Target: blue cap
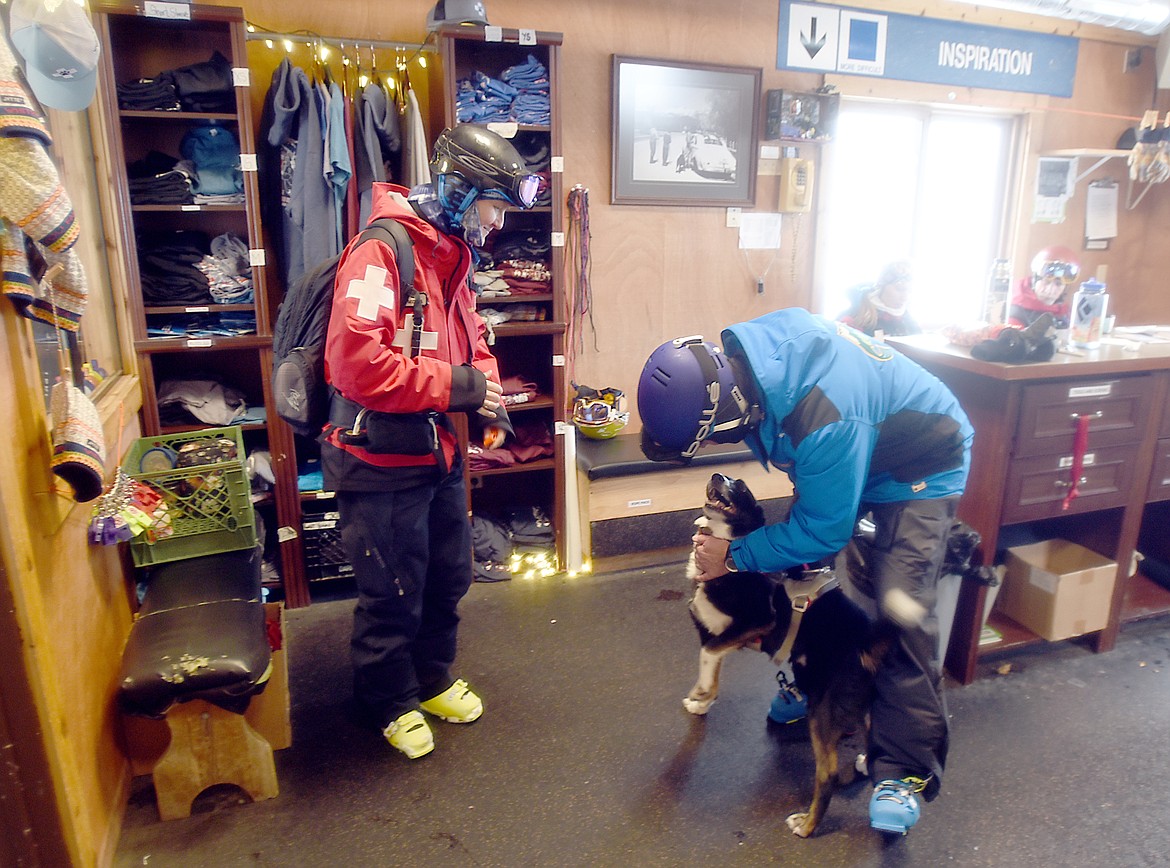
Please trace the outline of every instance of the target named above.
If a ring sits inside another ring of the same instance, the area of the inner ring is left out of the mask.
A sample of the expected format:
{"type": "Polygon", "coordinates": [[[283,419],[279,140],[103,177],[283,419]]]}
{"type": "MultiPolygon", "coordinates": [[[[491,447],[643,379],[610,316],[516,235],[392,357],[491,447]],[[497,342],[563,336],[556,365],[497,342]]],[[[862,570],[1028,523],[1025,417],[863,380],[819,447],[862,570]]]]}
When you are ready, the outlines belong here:
{"type": "Polygon", "coordinates": [[[13,0],[10,15],[10,34],[14,48],[25,59],[25,76],[33,93],[44,106],[66,111],[84,110],[93,99],[96,89],[100,43],[86,12],[75,0],[13,0]]]}

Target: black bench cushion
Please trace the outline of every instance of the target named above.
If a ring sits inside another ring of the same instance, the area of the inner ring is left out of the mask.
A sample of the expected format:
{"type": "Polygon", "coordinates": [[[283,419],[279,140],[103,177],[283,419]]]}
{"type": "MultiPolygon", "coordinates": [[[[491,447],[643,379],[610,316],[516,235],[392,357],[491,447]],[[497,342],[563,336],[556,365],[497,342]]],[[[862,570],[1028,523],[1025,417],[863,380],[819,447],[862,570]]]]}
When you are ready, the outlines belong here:
{"type": "MultiPolygon", "coordinates": [[[[594,440],[583,437],[577,437],[577,456],[578,464],[590,480],[674,470],[682,465],[651,461],[640,451],[640,434],[622,434],[607,440],[594,440]]],[[[688,466],[710,466],[734,462],[757,461],[747,445],[739,444],[706,444],[700,448],[688,466]]]]}
{"type": "Polygon", "coordinates": [[[231,711],[242,713],[252,695],[263,689],[271,656],[266,634],[264,609],[259,601],[221,601],[164,611],[139,619],[134,625],[122,657],[120,684],[120,702],[125,712],[160,718],[174,702],[204,699],[231,711]]]}
{"type": "Polygon", "coordinates": [[[262,553],[259,547],[164,563],[151,568],[146,579],[146,593],[140,605],[139,615],[143,616],[170,609],[201,603],[226,600],[261,600],[261,569],[262,553]]]}
{"type": "Polygon", "coordinates": [[[264,608],[260,599],[260,554],[250,550],[175,561],[153,569],[149,578],[146,594],[122,656],[119,700],[125,712],[160,718],[174,702],[203,699],[242,714],[252,695],[261,691],[266,683],[272,653],[266,636],[264,608]]]}

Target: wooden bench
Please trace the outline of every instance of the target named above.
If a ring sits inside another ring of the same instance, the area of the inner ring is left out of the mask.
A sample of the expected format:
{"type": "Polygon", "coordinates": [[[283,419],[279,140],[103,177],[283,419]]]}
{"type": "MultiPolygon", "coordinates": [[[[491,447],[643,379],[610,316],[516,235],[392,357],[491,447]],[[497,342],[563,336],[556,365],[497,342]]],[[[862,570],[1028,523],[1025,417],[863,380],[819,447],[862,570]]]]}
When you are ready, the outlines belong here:
{"type": "Polygon", "coordinates": [[[587,558],[596,559],[689,545],[694,519],[704,503],[706,483],[714,471],[745,480],[772,520],[785,512],[794,489],[787,475],[774,469],[768,472],[744,444],[709,444],[701,448],[689,466],[649,461],[640,450],[640,434],[622,434],[608,440],[594,440],[577,435],[577,489],[582,550],[587,558]]]}
{"type": "MultiPolygon", "coordinates": [[[[234,784],[256,801],[276,797],[278,790],[272,743],[253,727],[245,715],[255,697],[276,681],[287,694],[287,672],[283,654],[278,659],[269,641],[268,608],[261,601],[260,552],[254,549],[180,560],[151,568],[147,588],[123,653],[118,700],[124,714],[158,724],[165,720],[165,751],[149,760],[160,817],[164,820],[188,817],[195,797],[215,784],[234,784]],[[272,677],[280,665],[280,678],[272,677]]],[[[129,726],[127,730],[128,752],[132,760],[160,738],[156,728],[129,726]]]]}

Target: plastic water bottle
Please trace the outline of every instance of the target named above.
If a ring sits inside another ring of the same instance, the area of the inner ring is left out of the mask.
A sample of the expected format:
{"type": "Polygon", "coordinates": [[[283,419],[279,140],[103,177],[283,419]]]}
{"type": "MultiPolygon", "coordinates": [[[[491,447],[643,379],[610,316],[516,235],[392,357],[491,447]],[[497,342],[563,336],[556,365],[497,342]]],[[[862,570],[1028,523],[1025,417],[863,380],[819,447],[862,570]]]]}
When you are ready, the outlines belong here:
{"type": "Polygon", "coordinates": [[[982,319],[992,326],[1006,322],[1007,305],[1011,287],[1011,277],[1008,259],[999,258],[994,260],[989,279],[988,291],[984,301],[984,307],[982,319]]]}
{"type": "Polygon", "coordinates": [[[1070,340],[1074,346],[1086,349],[1095,349],[1100,347],[1103,322],[1107,312],[1108,298],[1105,284],[1094,279],[1083,282],[1073,298],[1070,334],[1070,340]]]}

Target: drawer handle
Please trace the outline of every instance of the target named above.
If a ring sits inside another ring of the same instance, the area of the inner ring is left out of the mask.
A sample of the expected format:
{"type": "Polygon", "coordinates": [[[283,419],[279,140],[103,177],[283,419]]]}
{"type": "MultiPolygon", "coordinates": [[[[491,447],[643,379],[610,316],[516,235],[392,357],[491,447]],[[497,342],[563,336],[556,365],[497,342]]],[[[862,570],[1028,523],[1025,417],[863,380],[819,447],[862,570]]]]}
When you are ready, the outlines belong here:
{"type": "MultiPolygon", "coordinates": [[[[1066,480],[1058,480],[1053,483],[1057,488],[1071,488],[1074,484],[1070,481],[1066,480]]],[[[1076,484],[1085,484],[1088,479],[1084,476],[1080,476],[1076,484]]]]}
{"type": "Polygon", "coordinates": [[[1103,417],[1103,411],[1099,410],[1089,414],[1082,414],[1074,413],[1070,414],[1070,419],[1077,420],[1083,417],[1090,418],[1099,418],[1103,417]]]}

